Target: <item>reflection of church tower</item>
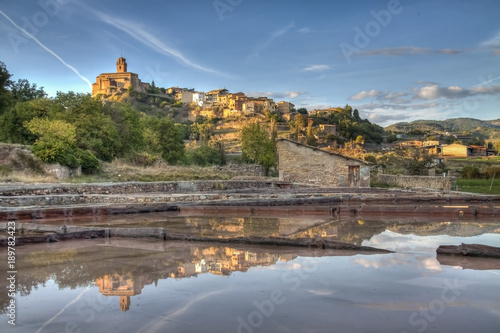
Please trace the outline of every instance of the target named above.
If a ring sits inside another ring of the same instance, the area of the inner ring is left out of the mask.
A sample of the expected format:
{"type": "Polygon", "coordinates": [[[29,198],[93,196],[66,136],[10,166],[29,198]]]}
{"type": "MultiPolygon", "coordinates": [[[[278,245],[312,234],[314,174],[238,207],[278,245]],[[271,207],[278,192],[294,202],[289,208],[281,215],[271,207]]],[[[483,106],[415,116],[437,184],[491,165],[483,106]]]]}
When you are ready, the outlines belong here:
{"type": "Polygon", "coordinates": [[[116,63],[117,69],[117,73],[123,73],[127,72],[127,63],[125,58],[121,57],[119,58],[118,58],[116,63]]]}
{"type": "Polygon", "coordinates": [[[120,296],[120,307],[122,311],[126,311],[129,310],[130,304],[130,296],[120,296]]]}
{"type": "Polygon", "coordinates": [[[99,288],[100,293],[105,296],[120,296],[120,309],[123,311],[128,311],[131,303],[131,297],[140,294],[143,287],[147,284],[153,283],[148,276],[144,275],[138,276],[133,278],[127,275],[121,275],[116,273],[114,274],[104,275],[103,277],[96,279],[95,283],[99,288]]]}

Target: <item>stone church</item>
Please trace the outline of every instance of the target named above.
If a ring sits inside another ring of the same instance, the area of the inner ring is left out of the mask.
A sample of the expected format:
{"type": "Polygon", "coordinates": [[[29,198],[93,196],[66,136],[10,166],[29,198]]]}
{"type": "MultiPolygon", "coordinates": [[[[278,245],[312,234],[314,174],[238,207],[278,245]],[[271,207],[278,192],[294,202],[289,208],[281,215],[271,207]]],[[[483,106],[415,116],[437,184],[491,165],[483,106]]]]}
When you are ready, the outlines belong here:
{"type": "Polygon", "coordinates": [[[100,94],[108,95],[125,92],[132,85],[133,90],[138,92],[145,93],[149,84],[141,82],[141,81],[136,73],[128,72],[126,59],[122,57],[118,57],[116,64],[116,73],[103,73],[96,77],[96,82],[92,86],[92,96],[94,97],[100,94]]]}

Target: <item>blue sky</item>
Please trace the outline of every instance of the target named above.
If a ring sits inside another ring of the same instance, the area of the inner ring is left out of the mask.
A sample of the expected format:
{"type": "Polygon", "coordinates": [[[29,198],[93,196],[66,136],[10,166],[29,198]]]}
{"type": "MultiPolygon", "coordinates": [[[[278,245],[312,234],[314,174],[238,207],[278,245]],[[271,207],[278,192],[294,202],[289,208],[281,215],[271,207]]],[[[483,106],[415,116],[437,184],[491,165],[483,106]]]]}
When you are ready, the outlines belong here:
{"type": "Polygon", "coordinates": [[[244,92],[251,96],[267,96],[278,100],[289,100],[297,106],[310,109],[349,104],[360,111],[361,115],[381,125],[418,119],[442,119],[458,117],[471,117],[488,120],[500,118],[500,4],[497,0],[485,1],[437,0],[337,1],[262,0],[146,0],[142,1],[88,0],[5,0],[0,5],[0,60],[5,62],[14,79],[24,78],[43,87],[52,95],[57,91],[91,92],[90,85],[100,73],[115,71],[116,58],[122,55],[127,59],[129,71],[136,72],[145,83],[154,80],[158,87],[180,86],[206,91],[225,87],[232,92],[244,92]]]}

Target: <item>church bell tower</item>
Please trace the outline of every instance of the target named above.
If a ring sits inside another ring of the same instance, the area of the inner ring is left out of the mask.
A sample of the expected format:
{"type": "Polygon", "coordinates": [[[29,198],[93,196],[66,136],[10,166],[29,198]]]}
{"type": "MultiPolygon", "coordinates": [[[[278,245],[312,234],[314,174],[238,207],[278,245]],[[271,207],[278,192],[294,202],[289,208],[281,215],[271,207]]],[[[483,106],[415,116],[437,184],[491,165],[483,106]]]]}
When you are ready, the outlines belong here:
{"type": "Polygon", "coordinates": [[[123,73],[127,72],[127,63],[125,58],[121,57],[119,58],[118,58],[116,63],[117,69],[117,73],[123,73]]]}

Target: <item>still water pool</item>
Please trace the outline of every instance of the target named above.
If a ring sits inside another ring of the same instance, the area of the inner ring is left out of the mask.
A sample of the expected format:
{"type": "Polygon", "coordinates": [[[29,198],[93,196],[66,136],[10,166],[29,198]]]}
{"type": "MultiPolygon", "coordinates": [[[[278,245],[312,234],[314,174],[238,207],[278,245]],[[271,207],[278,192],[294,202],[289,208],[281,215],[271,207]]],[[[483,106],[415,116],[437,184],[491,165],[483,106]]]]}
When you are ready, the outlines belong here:
{"type": "MultiPolygon", "coordinates": [[[[16,257],[17,269],[16,326],[9,325],[6,305],[9,300],[5,291],[0,295],[3,306],[0,321],[0,332],[316,332],[498,332],[500,325],[500,259],[468,259],[437,256],[435,250],[441,244],[473,243],[500,246],[500,223],[493,221],[413,221],[331,221],[327,218],[300,216],[276,217],[166,216],[154,214],[104,220],[82,220],[74,222],[81,225],[148,226],[166,227],[168,232],[227,237],[257,235],[261,236],[320,237],[395,251],[389,254],[371,254],[348,251],[242,245],[223,246],[215,243],[166,242],[148,239],[98,239],[18,246],[16,257]]],[[[6,260],[2,260],[1,287],[6,290],[6,260]]]]}

